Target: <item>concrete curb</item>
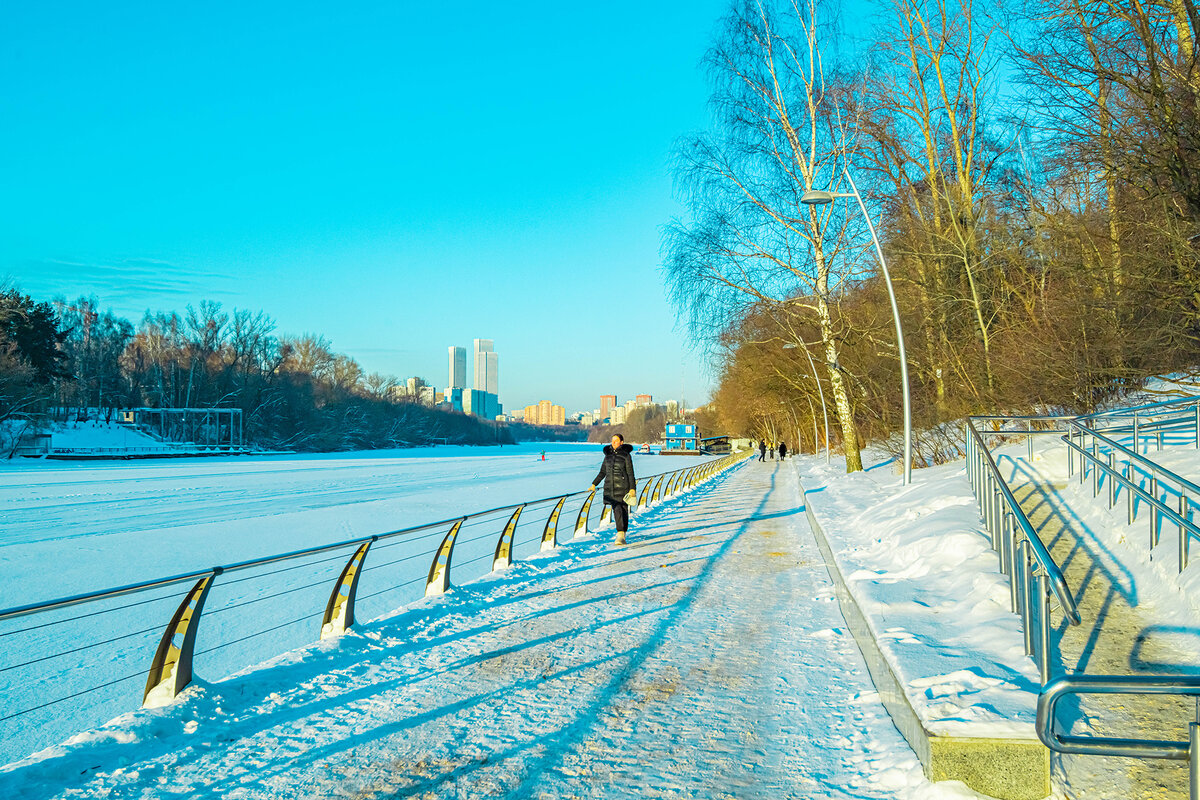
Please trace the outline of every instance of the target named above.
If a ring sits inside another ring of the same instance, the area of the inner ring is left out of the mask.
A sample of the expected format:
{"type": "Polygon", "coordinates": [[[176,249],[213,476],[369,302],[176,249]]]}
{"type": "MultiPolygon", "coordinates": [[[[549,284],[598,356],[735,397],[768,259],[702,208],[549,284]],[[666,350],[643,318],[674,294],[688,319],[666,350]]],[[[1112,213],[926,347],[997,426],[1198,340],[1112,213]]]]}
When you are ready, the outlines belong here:
{"type": "Polygon", "coordinates": [[[1049,750],[1037,740],[941,736],[930,732],[908,699],[898,675],[879,646],[871,627],[844,579],[827,537],[815,515],[800,480],[800,495],[808,521],[834,583],[842,614],[866,662],[868,671],[885,707],[899,730],[921,761],[925,774],[931,781],[959,780],[973,790],[1001,800],[1041,800],[1051,794],[1049,750]]]}

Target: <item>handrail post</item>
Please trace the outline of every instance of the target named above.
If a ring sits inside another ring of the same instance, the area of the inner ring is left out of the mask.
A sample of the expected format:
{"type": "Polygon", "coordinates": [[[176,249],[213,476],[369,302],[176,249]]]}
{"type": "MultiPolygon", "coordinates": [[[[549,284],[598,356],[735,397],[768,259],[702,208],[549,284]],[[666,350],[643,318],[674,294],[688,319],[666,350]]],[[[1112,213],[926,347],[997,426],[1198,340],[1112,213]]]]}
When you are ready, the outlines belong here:
{"type": "Polygon", "coordinates": [[[1032,465],[1033,457],[1033,420],[1029,418],[1026,422],[1027,426],[1027,459],[1032,465]]]}
{"type": "MultiPolygon", "coordinates": [[[[1150,544],[1151,550],[1158,545],[1161,520],[1160,512],[1156,503],[1151,503],[1150,508],[1151,517],[1150,544]]],[[[1155,501],[1161,501],[1158,491],[1158,479],[1156,475],[1150,477],[1150,492],[1155,501]]]]}
{"type": "Polygon", "coordinates": [[[320,639],[323,640],[341,635],[354,624],[354,612],[356,595],[362,564],[372,543],[377,540],[378,536],[374,536],[359,546],[343,568],[327,602],[320,632],[320,639]]]}
{"type": "Polygon", "coordinates": [[[1019,552],[1020,558],[1018,562],[1020,574],[1021,596],[1021,612],[1025,655],[1032,655],[1034,651],[1034,640],[1032,622],[1032,588],[1030,584],[1032,574],[1029,542],[1023,539],[1019,546],[1019,552]]]}
{"type": "Polygon", "coordinates": [[[666,474],[660,476],[655,484],[650,504],[657,505],[660,500],[660,491],[663,483],[666,478],[666,474]]]}
{"type": "Polygon", "coordinates": [[[1074,448],[1070,446],[1074,441],[1074,432],[1069,424],[1067,430],[1068,448],[1067,446],[1068,462],[1068,479],[1073,478],[1075,474],[1074,469],[1074,448]]]}
{"type": "Polygon", "coordinates": [[[1115,475],[1116,471],[1115,466],[1115,452],[1110,449],[1107,455],[1107,459],[1109,470],[1105,477],[1108,487],[1108,508],[1111,509],[1115,505],[1117,493],[1115,475]]]}
{"type": "Polygon", "coordinates": [[[643,486],[641,491],[637,497],[637,503],[636,508],[639,509],[646,507],[648,503],[650,490],[650,486],[654,481],[651,479],[643,479],[643,486]]]}
{"type": "Polygon", "coordinates": [[[453,550],[457,535],[466,517],[456,521],[442,540],[431,564],[427,579],[425,595],[427,597],[443,594],[450,588],[450,573],[453,550]]]}
{"type": "Polygon", "coordinates": [[[1016,520],[1010,513],[1006,513],[1004,518],[1005,522],[1005,533],[1007,556],[1007,573],[1010,579],[1010,599],[1011,611],[1016,614],[1019,610],[1019,604],[1017,575],[1018,571],[1017,567],[1016,520]]]}
{"type": "Polygon", "coordinates": [[[191,682],[195,639],[204,605],[214,581],[223,570],[217,566],[212,572],[197,581],[177,608],[161,638],[149,671],[143,697],[142,708],[166,706],[191,682]],[[178,647],[174,642],[176,636],[182,637],[178,647]]]}
{"type": "Polygon", "coordinates": [[[573,535],[573,539],[587,533],[588,516],[597,490],[593,487],[590,491],[578,514],[573,535]]]}
{"type": "MultiPolygon", "coordinates": [[[[1189,748],[1188,753],[1189,775],[1189,800],[1200,800],[1200,721],[1194,721],[1189,724],[1189,748]]],[[[1196,712],[1200,717],[1200,704],[1196,712]]]]}
{"type": "Polygon", "coordinates": [[[1139,435],[1140,427],[1139,414],[1135,411],[1133,414],[1133,449],[1135,453],[1140,453],[1140,440],[1139,435]]]}
{"type": "Polygon", "coordinates": [[[522,512],[525,506],[522,504],[516,508],[505,525],[497,541],[494,553],[492,568],[493,572],[511,565],[512,561],[511,555],[513,538],[522,512]]]}
{"type": "Polygon", "coordinates": [[[1127,461],[1126,466],[1125,475],[1126,479],[1129,483],[1126,488],[1128,494],[1127,503],[1127,524],[1132,525],[1136,519],[1136,508],[1135,493],[1132,489],[1134,474],[1134,469],[1132,461],[1127,461]]]}
{"type": "MultiPolygon", "coordinates": [[[[1181,523],[1179,527],[1179,541],[1178,546],[1179,572],[1181,572],[1187,567],[1189,556],[1189,539],[1190,535],[1186,525],[1181,523]]],[[[1187,495],[1181,491],[1179,506],[1179,515],[1184,524],[1189,520],[1189,501],[1187,495]]]]}
{"type": "Polygon", "coordinates": [[[1042,685],[1048,684],[1051,674],[1050,664],[1051,658],[1051,634],[1049,577],[1043,569],[1037,576],[1037,585],[1039,609],[1039,621],[1040,649],[1039,668],[1042,685]]]}
{"type": "Polygon", "coordinates": [[[557,533],[558,520],[567,498],[565,496],[559,499],[553,510],[548,518],[543,531],[539,552],[544,552],[558,548],[557,533]]]}

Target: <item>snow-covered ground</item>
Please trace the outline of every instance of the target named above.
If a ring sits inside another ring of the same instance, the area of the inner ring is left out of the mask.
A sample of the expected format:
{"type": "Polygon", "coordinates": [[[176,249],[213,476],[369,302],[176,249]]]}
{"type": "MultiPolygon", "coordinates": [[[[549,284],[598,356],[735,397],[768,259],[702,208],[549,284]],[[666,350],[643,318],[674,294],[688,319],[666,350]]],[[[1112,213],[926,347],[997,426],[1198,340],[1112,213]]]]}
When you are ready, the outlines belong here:
{"type": "MultiPolygon", "coordinates": [[[[13,607],[383,533],[516,503],[588,489],[600,464],[599,445],[530,444],[503,448],[454,447],[338,455],[185,459],[167,462],[69,463],[20,460],[0,467],[0,570],[0,607],[13,607]]],[[[0,761],[16,757],[139,705],[146,673],[163,630],[191,582],[45,614],[0,621],[0,761]]],[[[326,600],[353,547],[223,576],[214,585],[201,620],[195,665],[200,673],[216,679],[317,639],[326,600]]],[[[364,568],[359,589],[358,619],[370,619],[421,597],[428,568],[446,525],[378,542],[364,568]]],[[[506,510],[471,520],[461,530],[451,578],[460,583],[488,572],[496,540],[510,512],[506,510]]],[[[534,553],[553,502],[529,507],[516,534],[516,557],[534,553]]],[[[696,457],[635,457],[635,470],[646,475],[698,464],[696,457]]],[[[562,513],[559,535],[570,535],[584,495],[576,495],[562,513]]],[[[597,502],[591,510],[594,523],[602,507],[597,502]]]]}
{"type": "Polygon", "coordinates": [[[946,736],[1036,739],[1034,720],[1040,681],[1033,661],[1025,655],[1020,618],[1010,611],[1009,584],[980,520],[977,505],[960,461],[914,472],[912,485],[905,487],[889,462],[847,476],[842,461],[796,460],[810,503],[828,538],[849,589],[874,633],[874,638],[903,685],[911,706],[931,734],[946,736]]]}
{"type": "Polygon", "coordinates": [[[531,556],[505,571],[360,627],[339,639],[300,649],[224,681],[198,681],[174,706],[131,713],[0,771],[0,794],[24,797],[480,797],[581,797],[964,798],[977,796],[956,784],[930,784],[880,704],[834,601],[834,591],[799,505],[797,476],[789,465],[749,463],[636,519],[629,548],[615,549],[604,534],[567,544],[557,552],[531,556]]]}

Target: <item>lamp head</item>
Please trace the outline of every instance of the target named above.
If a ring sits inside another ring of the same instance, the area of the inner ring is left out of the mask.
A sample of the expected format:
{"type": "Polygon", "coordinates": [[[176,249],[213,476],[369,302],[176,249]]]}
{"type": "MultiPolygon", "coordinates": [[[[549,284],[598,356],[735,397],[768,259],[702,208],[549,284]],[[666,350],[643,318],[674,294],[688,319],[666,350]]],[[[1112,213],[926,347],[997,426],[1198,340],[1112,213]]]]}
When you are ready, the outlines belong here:
{"type": "Polygon", "coordinates": [[[827,191],[815,190],[808,190],[801,196],[800,203],[808,205],[823,205],[831,203],[836,196],[832,193],[827,191]]]}

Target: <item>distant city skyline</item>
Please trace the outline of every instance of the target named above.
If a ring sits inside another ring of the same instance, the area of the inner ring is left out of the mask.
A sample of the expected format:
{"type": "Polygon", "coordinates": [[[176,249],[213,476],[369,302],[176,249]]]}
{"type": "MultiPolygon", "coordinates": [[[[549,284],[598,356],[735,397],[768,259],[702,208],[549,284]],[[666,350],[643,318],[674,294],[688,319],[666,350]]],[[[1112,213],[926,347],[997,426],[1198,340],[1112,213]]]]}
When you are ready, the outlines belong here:
{"type": "Polygon", "coordinates": [[[205,8],[149,3],[126,15],[107,6],[69,1],[53,4],[13,4],[0,31],[0,68],[6,79],[0,98],[0,148],[8,154],[0,203],[0,274],[39,300],[90,295],[136,325],[146,311],[180,311],[205,299],[271,316],[280,335],[319,334],[369,372],[446,381],[445,346],[486,333],[504,354],[503,399],[515,409],[550,396],[572,409],[592,409],[601,390],[705,399],[711,378],[678,329],[658,272],[661,227],[682,213],[668,169],[678,137],[708,125],[709,88],[701,64],[727,0],[608,6],[602,11],[569,4],[402,4],[374,1],[318,8],[271,2],[205,8]],[[461,57],[444,58],[447,31],[461,57]],[[608,336],[614,324],[628,326],[630,336],[608,336]]]}

